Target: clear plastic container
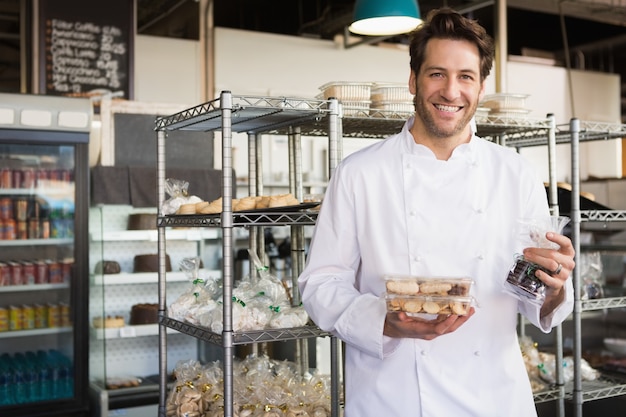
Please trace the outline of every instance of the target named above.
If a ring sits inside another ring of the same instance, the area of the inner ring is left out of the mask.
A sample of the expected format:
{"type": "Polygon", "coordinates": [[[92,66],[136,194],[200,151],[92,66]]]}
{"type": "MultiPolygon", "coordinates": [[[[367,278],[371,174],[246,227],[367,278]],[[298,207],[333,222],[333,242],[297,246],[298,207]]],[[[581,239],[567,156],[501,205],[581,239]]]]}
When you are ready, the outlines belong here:
{"type": "Polygon", "coordinates": [[[360,101],[356,100],[341,100],[342,107],[344,116],[368,116],[370,109],[370,100],[364,100],[360,101]]]}
{"type": "Polygon", "coordinates": [[[413,95],[411,94],[407,84],[403,83],[374,83],[371,90],[371,100],[374,102],[405,102],[412,103],[413,101],[413,95]]]}
{"type": "Polygon", "coordinates": [[[387,294],[408,295],[448,296],[465,296],[469,295],[473,281],[470,277],[421,277],[417,276],[388,274],[384,276],[387,294]]]}
{"type": "Polygon", "coordinates": [[[375,102],[372,102],[370,106],[372,110],[371,113],[375,115],[376,110],[389,111],[403,113],[413,113],[415,109],[412,102],[405,102],[383,101],[379,101],[375,102]]]}
{"type": "Polygon", "coordinates": [[[526,100],[529,96],[528,94],[506,93],[497,93],[495,94],[486,95],[480,105],[482,107],[487,107],[493,112],[501,112],[506,110],[519,109],[525,109],[526,105],[526,100]]]}
{"type": "Polygon", "coordinates": [[[459,315],[467,315],[473,303],[473,298],[469,296],[450,296],[424,295],[420,294],[416,295],[405,295],[391,294],[387,293],[385,296],[388,312],[399,312],[401,311],[413,316],[418,315],[448,315],[452,314],[459,315]]]}
{"type": "Polygon", "coordinates": [[[329,82],[318,88],[322,91],[324,99],[335,98],[342,101],[346,100],[362,102],[363,101],[367,101],[369,106],[371,90],[373,83],[371,82],[329,82]]]}

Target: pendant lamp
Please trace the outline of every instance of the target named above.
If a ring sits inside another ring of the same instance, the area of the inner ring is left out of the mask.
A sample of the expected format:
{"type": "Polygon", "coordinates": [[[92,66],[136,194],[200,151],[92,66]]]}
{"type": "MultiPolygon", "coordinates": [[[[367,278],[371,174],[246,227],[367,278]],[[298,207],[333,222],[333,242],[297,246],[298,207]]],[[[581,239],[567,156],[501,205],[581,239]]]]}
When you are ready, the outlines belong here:
{"type": "Polygon", "coordinates": [[[356,0],[354,12],[354,21],[349,28],[350,32],[361,35],[376,36],[388,36],[401,34],[410,32],[422,23],[419,7],[416,0],[356,0]]]}

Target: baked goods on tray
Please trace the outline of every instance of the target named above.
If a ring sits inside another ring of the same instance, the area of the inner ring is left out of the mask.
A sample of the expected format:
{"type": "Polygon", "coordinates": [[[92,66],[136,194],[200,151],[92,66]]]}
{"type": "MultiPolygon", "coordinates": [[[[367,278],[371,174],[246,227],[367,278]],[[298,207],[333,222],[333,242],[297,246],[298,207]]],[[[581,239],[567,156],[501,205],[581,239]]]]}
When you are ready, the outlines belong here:
{"type": "MultiPolygon", "coordinates": [[[[299,200],[290,193],[282,194],[264,196],[251,196],[232,199],[232,212],[256,210],[267,208],[294,206],[301,204],[299,200]]],[[[202,201],[192,204],[182,205],[176,213],[181,215],[200,214],[218,214],[222,212],[222,196],[210,202],[202,201]]]]}

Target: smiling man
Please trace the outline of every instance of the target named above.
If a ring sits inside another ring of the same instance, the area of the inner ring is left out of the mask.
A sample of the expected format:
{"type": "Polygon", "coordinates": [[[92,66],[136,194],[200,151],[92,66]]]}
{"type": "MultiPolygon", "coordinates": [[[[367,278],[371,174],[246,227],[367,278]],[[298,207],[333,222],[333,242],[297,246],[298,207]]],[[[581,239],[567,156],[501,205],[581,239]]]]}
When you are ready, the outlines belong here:
{"type": "Polygon", "coordinates": [[[574,265],[574,250],[569,237],[549,232],[545,238],[557,244],[558,249],[522,248],[512,236],[517,220],[550,216],[544,185],[530,164],[514,151],[479,138],[471,122],[493,63],[494,43],[479,24],[447,8],[431,12],[425,23],[411,34],[409,88],[414,95],[415,113],[399,133],[348,156],[339,164],[329,183],[312,238],[305,269],[298,279],[302,302],[313,321],[345,342],[345,417],[411,416],[416,417],[527,417],[536,415],[531,388],[518,342],[516,327],[519,312],[545,333],[561,322],[573,311],[573,290],[570,275],[574,265]],[[422,277],[471,277],[471,295],[476,303],[464,314],[442,314],[426,318],[388,310],[384,296],[386,273],[422,277]],[[515,298],[504,290],[504,283],[516,253],[522,252],[527,259],[554,273],[536,272],[548,289],[543,304],[515,298]]]}

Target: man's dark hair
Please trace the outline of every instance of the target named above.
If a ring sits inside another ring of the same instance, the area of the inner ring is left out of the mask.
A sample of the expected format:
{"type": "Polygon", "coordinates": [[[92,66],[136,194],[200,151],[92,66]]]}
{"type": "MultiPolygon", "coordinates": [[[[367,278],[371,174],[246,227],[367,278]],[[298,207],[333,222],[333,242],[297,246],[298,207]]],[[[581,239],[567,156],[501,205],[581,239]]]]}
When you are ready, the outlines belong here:
{"type": "Polygon", "coordinates": [[[495,49],[493,40],[482,26],[476,21],[465,17],[449,8],[430,10],[424,23],[409,34],[410,38],[410,67],[417,75],[424,60],[424,56],[427,43],[433,38],[459,40],[467,40],[477,46],[480,58],[480,74],[481,82],[485,80],[491,71],[495,53],[495,49]]]}

